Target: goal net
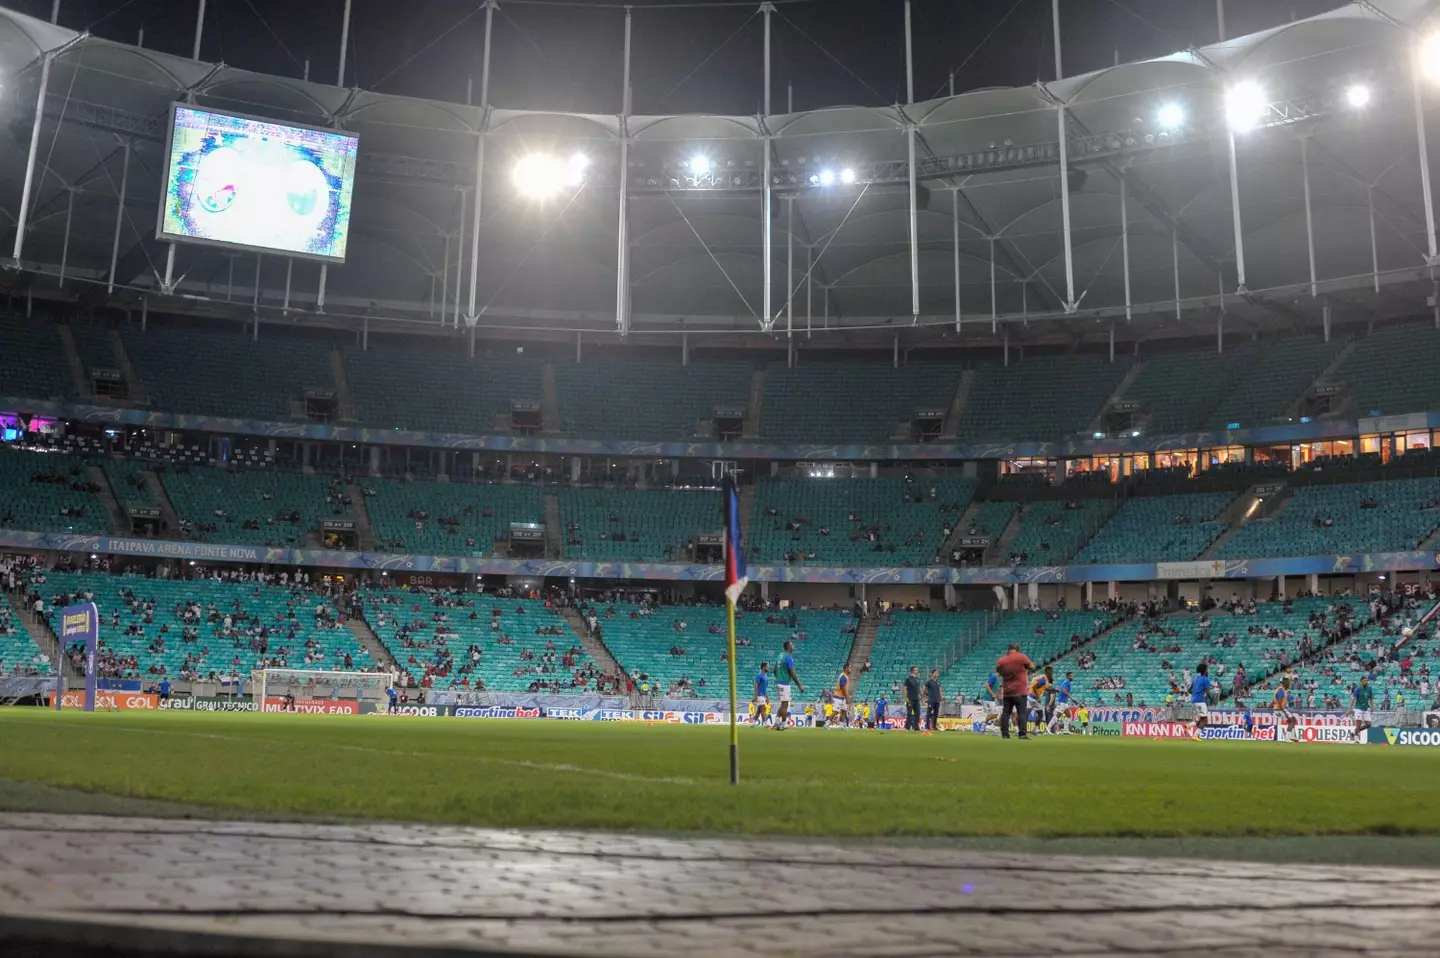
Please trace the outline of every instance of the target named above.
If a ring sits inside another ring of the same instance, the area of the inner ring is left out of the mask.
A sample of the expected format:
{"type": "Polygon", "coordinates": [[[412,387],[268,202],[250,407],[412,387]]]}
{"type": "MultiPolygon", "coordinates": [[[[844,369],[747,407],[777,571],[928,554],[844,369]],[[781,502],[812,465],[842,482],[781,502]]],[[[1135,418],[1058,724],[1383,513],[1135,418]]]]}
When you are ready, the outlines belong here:
{"type": "Polygon", "coordinates": [[[344,712],[357,710],[361,701],[382,701],[385,697],[385,690],[394,685],[398,674],[391,672],[361,672],[306,670],[268,668],[251,673],[254,700],[260,711],[344,712]]]}

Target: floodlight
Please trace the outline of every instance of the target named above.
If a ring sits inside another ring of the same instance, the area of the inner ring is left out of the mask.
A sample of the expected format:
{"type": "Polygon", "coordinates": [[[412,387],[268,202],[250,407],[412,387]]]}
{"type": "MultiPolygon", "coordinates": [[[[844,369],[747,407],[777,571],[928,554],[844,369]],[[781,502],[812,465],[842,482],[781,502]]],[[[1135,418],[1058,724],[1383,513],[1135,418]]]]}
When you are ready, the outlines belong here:
{"type": "Polygon", "coordinates": [[[834,171],[829,169],[824,169],[819,174],[818,178],[820,186],[832,186],[836,181],[836,175],[834,171]]]}
{"type": "Polygon", "coordinates": [[[696,155],[690,160],[689,167],[692,174],[699,176],[704,175],[709,173],[711,169],[711,162],[708,157],[701,155],[696,155]]]}
{"type": "Polygon", "coordinates": [[[1262,88],[1253,81],[1241,81],[1233,86],[1227,91],[1225,99],[1225,109],[1227,121],[1233,132],[1244,132],[1254,129],[1266,115],[1268,108],[1268,101],[1262,88]]]}
{"type": "Polygon", "coordinates": [[[841,182],[847,185],[854,183],[856,178],[855,170],[848,168],[841,171],[840,176],[841,182]]]}
{"type": "Polygon", "coordinates": [[[1371,92],[1368,86],[1361,84],[1355,84],[1348,87],[1345,93],[1345,101],[1351,108],[1360,109],[1368,105],[1371,99],[1371,92]]]}
{"type": "Polygon", "coordinates": [[[563,186],[572,181],[572,172],[570,168],[555,157],[547,154],[532,154],[521,158],[515,165],[512,172],[512,180],[518,191],[527,196],[538,199],[544,199],[557,193],[563,186]]]}
{"type": "Polygon", "coordinates": [[[1432,81],[1440,81],[1440,33],[1433,33],[1421,42],[1418,51],[1418,63],[1420,70],[1425,77],[1432,81]]]}
{"type": "Polygon", "coordinates": [[[1184,121],[1184,109],[1178,104],[1164,104],[1159,110],[1157,116],[1158,124],[1165,129],[1174,129],[1180,127],[1184,121]]]}

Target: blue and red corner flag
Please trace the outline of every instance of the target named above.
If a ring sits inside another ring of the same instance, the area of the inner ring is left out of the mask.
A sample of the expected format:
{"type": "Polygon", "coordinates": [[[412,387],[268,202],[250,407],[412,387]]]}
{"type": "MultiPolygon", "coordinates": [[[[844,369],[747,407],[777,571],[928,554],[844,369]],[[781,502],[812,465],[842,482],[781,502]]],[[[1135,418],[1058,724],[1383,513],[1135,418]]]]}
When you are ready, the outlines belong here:
{"type": "Polygon", "coordinates": [[[732,477],[724,480],[725,542],[725,594],[731,604],[737,604],[740,596],[748,583],[748,572],[741,541],[740,506],[738,492],[732,477]]]}

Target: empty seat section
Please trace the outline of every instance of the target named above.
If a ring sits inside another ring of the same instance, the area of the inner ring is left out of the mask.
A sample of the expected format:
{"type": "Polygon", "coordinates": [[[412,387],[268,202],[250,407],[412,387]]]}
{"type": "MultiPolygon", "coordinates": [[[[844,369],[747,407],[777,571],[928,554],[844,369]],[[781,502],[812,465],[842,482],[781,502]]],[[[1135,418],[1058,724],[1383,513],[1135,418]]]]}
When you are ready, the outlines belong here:
{"type": "MultiPolygon", "coordinates": [[[[891,694],[897,675],[902,680],[911,665],[918,666],[923,677],[927,677],[931,668],[937,666],[951,646],[981,629],[992,613],[968,611],[959,613],[895,611],[880,620],[874,645],[869,657],[871,670],[853,675],[856,701],[872,701],[880,694],[891,694]]],[[[955,691],[967,691],[947,689],[947,697],[953,699],[955,691]]]]}
{"type": "Polygon", "coordinates": [[[77,457],[55,455],[0,447],[0,528],[45,532],[101,533],[108,531],[108,517],[104,503],[89,489],[90,479],[84,461],[77,457]]]}
{"type": "MultiPolygon", "coordinates": [[[[1045,612],[1024,611],[1000,613],[998,623],[988,630],[942,677],[942,686],[949,698],[960,692],[971,702],[983,695],[986,682],[1000,656],[1006,653],[1009,644],[1014,643],[1039,667],[1055,659],[1079,643],[1089,640],[1118,620],[1114,614],[1102,611],[1061,610],[1045,612]]],[[[1064,669],[1059,669],[1056,678],[1062,677],[1064,669]]]]}
{"type": "MultiPolygon", "coordinates": [[[[1078,701],[1097,706],[1112,706],[1129,701],[1150,706],[1163,705],[1172,677],[1183,690],[1185,669],[1193,672],[1200,661],[1214,657],[1209,674],[1224,695],[1232,692],[1236,671],[1243,665],[1249,684],[1280,667],[1282,653],[1292,662],[1300,658],[1298,645],[1307,633],[1316,647],[1324,642],[1318,627],[1309,624],[1312,613],[1326,616],[1328,624],[1336,621],[1335,613],[1325,613],[1336,599],[1294,599],[1288,612],[1281,602],[1256,603],[1254,614],[1235,614],[1217,607],[1203,616],[1189,611],[1150,619],[1136,618],[1126,621],[1098,641],[1056,663],[1057,674],[1075,671],[1074,694],[1078,701]]],[[[1357,628],[1369,621],[1369,606],[1357,600],[1338,600],[1353,609],[1357,628]]],[[[1176,701],[1189,702],[1188,693],[1176,701]]]]}
{"type": "Polygon", "coordinates": [[[326,345],[312,340],[268,333],[257,342],[241,334],[176,327],[151,327],[146,332],[127,326],[121,328],[121,337],[136,372],[148,391],[151,407],[170,412],[277,421],[290,419],[290,401],[303,399],[306,389],[334,390],[326,345]]]}
{"type": "Polygon", "coordinates": [[[108,331],[104,326],[87,322],[71,322],[70,329],[80,358],[87,373],[99,369],[119,370],[120,364],[111,345],[108,331]]]}
{"type": "Polygon", "coordinates": [[[382,550],[435,555],[493,555],[495,540],[508,540],[510,523],[536,523],[544,521],[543,494],[538,486],[522,485],[422,482],[382,479],[364,479],[360,483],[378,548],[382,550]]]}
{"type": "Polygon", "coordinates": [[[121,460],[106,458],[103,463],[103,468],[115,499],[124,510],[133,507],[154,508],[159,506],[158,500],[147,483],[144,474],[144,464],[133,460],[121,460]]]}
{"type": "Polygon", "coordinates": [[[373,343],[368,351],[345,346],[341,349],[357,417],[365,425],[383,428],[489,435],[502,425],[508,433],[511,401],[542,401],[541,360],[512,350],[472,358],[461,341],[417,343],[407,339],[379,345],[373,343]]]}
{"type": "Polygon", "coordinates": [[[999,539],[1021,506],[1017,502],[994,500],[987,500],[977,504],[968,524],[962,531],[963,535],[976,536],[988,536],[994,539],[999,539]]]}
{"type": "Polygon", "coordinates": [[[0,677],[11,675],[44,675],[52,673],[52,664],[35,643],[30,633],[21,620],[17,610],[12,604],[9,596],[0,590],[0,677]]]}
{"type": "Polygon", "coordinates": [[[238,673],[248,685],[251,672],[258,667],[325,670],[347,670],[345,655],[350,655],[349,671],[373,668],[374,662],[349,630],[338,624],[338,610],[315,593],[253,582],[222,582],[214,579],[172,580],[102,574],[51,572],[41,590],[48,606],[60,607],[70,601],[94,601],[100,614],[100,671],[106,677],[183,680],[192,674],[198,679],[238,673]],[[187,623],[182,613],[191,603],[200,606],[199,620],[187,623]],[[195,630],[190,641],[184,635],[187,626],[195,630]],[[224,628],[227,615],[231,619],[229,632],[224,628]],[[263,646],[258,629],[265,629],[263,646]]]}
{"type": "Polygon", "coordinates": [[[188,538],[207,542],[282,547],[303,545],[310,532],[317,532],[320,518],[349,517],[349,509],[326,497],[331,494],[327,479],[317,476],[272,470],[229,471],[207,465],[166,470],[160,476],[188,538]]]}
{"type": "Polygon", "coordinates": [[[367,620],[401,669],[425,688],[502,692],[595,692],[599,669],[559,613],[537,600],[499,599],[491,596],[428,591],[418,592],[367,592],[367,620]],[[436,606],[437,595],[445,605],[436,606]]]}
{"type": "Polygon", "coordinates": [[[976,367],[973,382],[957,427],[957,437],[966,440],[1050,439],[1082,432],[1099,411],[1129,369],[1128,360],[1111,363],[1104,357],[1081,355],[1035,357],[1009,366],[985,365],[976,367]]]}
{"type": "Polygon", "coordinates": [[[71,396],[73,391],[62,343],[55,325],[48,320],[36,318],[28,319],[20,315],[0,312],[0,395],[24,398],[59,399],[71,396]]]}
{"type": "Polygon", "coordinates": [[[1235,498],[1234,493],[1222,492],[1132,498],[1127,500],[1094,537],[1074,558],[1077,563],[1116,564],[1190,560],[1198,557],[1228,528],[1221,513],[1235,498]]]}
{"type": "MultiPolygon", "coordinates": [[[[728,645],[723,607],[660,607],[645,615],[638,606],[602,604],[596,608],[605,645],[640,688],[642,673],[660,694],[704,698],[724,698],[728,693],[728,664],[722,657],[728,645]]],[[[822,689],[832,689],[852,647],[855,620],[849,613],[799,610],[792,612],[755,613],[737,610],[737,683],[743,700],[751,698],[754,677],[762,660],[770,665],[772,678],[785,641],[794,641],[796,671],[807,692],[794,691],[796,701],[816,701],[822,689]]],[[[773,686],[770,691],[772,709],[776,701],[773,686]]]]}
{"type": "Polygon", "coordinates": [[[1282,512],[1271,518],[1252,521],[1240,528],[1220,549],[1221,558],[1239,558],[1318,555],[1408,550],[1416,547],[1440,526],[1440,479],[1424,478],[1295,488],[1292,498],[1283,504],[1282,512]]]}
{"type": "Polygon", "coordinates": [[[1314,337],[1293,337],[1265,344],[1249,369],[1220,400],[1207,425],[1214,429],[1224,429],[1235,423],[1247,428],[1274,420],[1282,414],[1288,405],[1301,396],[1338,353],[1343,344],[1314,337]]]}
{"type": "Polygon", "coordinates": [[[1005,551],[1006,555],[998,557],[1001,561],[1009,561],[1018,554],[1026,565],[1062,565],[1091,538],[1115,510],[1115,503],[1110,500],[1081,500],[1077,502],[1041,501],[1030,503],[1021,516],[1019,528],[1005,551]]]}
{"type": "Polygon", "coordinates": [[[566,557],[613,561],[650,561],[689,560],[683,546],[702,532],[719,534],[723,526],[720,495],[716,492],[699,490],[645,491],[578,488],[564,488],[558,494],[563,526],[564,553],[566,557]]]}
{"type": "Polygon", "coordinates": [[[892,476],[873,479],[766,479],[757,483],[755,512],[749,532],[752,557],[768,562],[785,562],[787,553],[803,554],[802,563],[847,563],[857,565],[895,565],[932,563],[944,541],[944,526],[955,523],[973,498],[976,484],[973,480],[920,478],[910,481],[892,476]]]}
{"type": "Polygon", "coordinates": [[[1210,420],[1212,413],[1232,391],[1236,382],[1249,371],[1262,352],[1254,343],[1245,343],[1220,354],[1211,349],[1163,353],[1148,357],[1120,398],[1140,402],[1146,431],[1151,434],[1199,429],[1210,420]]]}
{"type": "Polygon", "coordinates": [[[913,364],[894,369],[890,364],[817,362],[788,369],[782,364],[772,364],[766,367],[761,433],[768,440],[806,443],[847,442],[876,442],[886,440],[900,423],[909,423],[919,408],[949,409],[962,371],[954,364],[913,364]]]}
{"type": "Polygon", "coordinates": [[[555,363],[556,386],[563,433],[578,437],[677,440],[696,435],[697,424],[712,421],[717,406],[745,409],[748,405],[753,367],[745,362],[696,362],[684,367],[677,361],[638,359],[578,363],[560,362],[555,363]]]}
{"type": "Polygon", "coordinates": [[[1370,416],[1425,411],[1440,408],[1440,381],[1433,373],[1440,365],[1440,333],[1429,322],[1380,329],[1358,340],[1354,349],[1334,374],[1335,381],[1347,384],[1354,397],[1353,407],[1355,415],[1370,416]]]}

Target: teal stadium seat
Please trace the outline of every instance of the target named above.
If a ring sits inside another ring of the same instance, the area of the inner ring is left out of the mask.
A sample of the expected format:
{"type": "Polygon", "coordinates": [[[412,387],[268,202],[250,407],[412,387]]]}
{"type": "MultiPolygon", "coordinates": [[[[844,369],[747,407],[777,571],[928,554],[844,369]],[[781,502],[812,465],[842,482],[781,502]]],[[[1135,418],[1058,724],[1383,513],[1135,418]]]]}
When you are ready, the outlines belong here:
{"type": "Polygon", "coordinates": [[[107,458],[103,462],[104,471],[113,494],[122,510],[136,507],[147,508],[157,508],[160,504],[144,478],[145,465],[134,460],[107,458]]]}
{"type": "MultiPolygon", "coordinates": [[[[618,604],[597,606],[604,643],[632,679],[645,673],[663,695],[684,677],[694,689],[691,697],[724,699],[728,693],[728,664],[721,658],[728,644],[723,607],[660,606],[653,615],[638,615],[635,605],[618,604]],[[683,633],[674,628],[677,620],[687,624],[683,633]],[[672,648],[683,648],[685,655],[672,655],[672,648]]],[[[794,640],[796,671],[807,692],[803,697],[796,690],[796,701],[817,702],[821,690],[832,689],[853,645],[855,618],[848,612],[795,610],[796,627],[788,626],[790,612],[760,613],[737,611],[737,641],[748,640],[750,644],[737,647],[736,667],[739,696],[746,702],[752,697],[753,680],[763,660],[771,665],[772,677],[785,640],[794,640]]]]}
{"type": "Polygon", "coordinates": [[[1340,341],[1325,342],[1317,337],[1296,336],[1264,344],[1249,369],[1221,399],[1209,418],[1208,428],[1224,429],[1234,423],[1247,428],[1273,421],[1279,418],[1289,404],[1299,398],[1342,349],[1340,341]]]}
{"type": "Polygon", "coordinates": [[[183,472],[168,470],[162,473],[163,484],[180,520],[191,522],[189,537],[199,541],[244,545],[302,547],[311,532],[318,532],[320,518],[349,517],[348,508],[337,512],[335,507],[326,503],[327,480],[319,476],[263,469],[229,471],[218,467],[194,466],[183,472]],[[294,523],[275,517],[298,512],[300,521],[294,523]],[[246,520],[254,520],[259,528],[245,529],[246,520]],[[214,531],[203,531],[202,526],[215,526],[214,531]],[[216,516],[217,509],[226,515],[216,516]]]}
{"type": "Polygon", "coordinates": [[[367,620],[401,669],[418,683],[428,688],[518,693],[531,691],[536,682],[550,686],[533,691],[595,693],[598,667],[561,616],[540,601],[442,592],[447,602],[464,601],[466,606],[437,608],[431,592],[373,591],[366,594],[367,620]],[[548,642],[555,645],[555,663],[544,662],[548,642]],[[468,652],[473,646],[481,651],[479,663],[473,663],[468,652]],[[491,629],[495,609],[501,610],[499,630],[491,629]],[[560,635],[536,634],[537,629],[560,628],[560,635]],[[447,616],[440,626],[430,617],[437,612],[447,616]],[[570,665],[562,660],[574,650],[570,665]]]}
{"type": "Polygon", "coordinates": [[[0,590],[0,677],[11,675],[47,675],[53,672],[52,664],[35,643],[19,616],[8,595],[0,590]]]}
{"type": "Polygon", "coordinates": [[[1262,348],[1256,343],[1243,343],[1220,354],[1213,350],[1195,350],[1161,353],[1146,357],[1135,378],[1119,398],[1141,402],[1145,418],[1145,432],[1152,435],[1198,429],[1211,420],[1212,414],[1236,389],[1236,385],[1262,354],[1262,348]]]}
{"type": "MultiPolygon", "coordinates": [[[[869,656],[871,670],[854,675],[856,701],[872,701],[881,694],[891,695],[898,676],[902,681],[911,665],[917,666],[926,678],[931,668],[938,666],[947,651],[958,641],[981,630],[993,614],[988,612],[970,611],[956,613],[895,611],[879,619],[875,642],[869,656]]],[[[953,699],[954,690],[948,690],[949,697],[953,699]]]]}
{"type": "Polygon", "coordinates": [[[536,523],[544,520],[543,492],[538,486],[514,484],[408,481],[365,478],[358,482],[366,492],[365,503],[379,550],[432,555],[493,555],[495,539],[509,541],[510,523],[536,523]],[[429,518],[416,520],[416,514],[428,512],[429,518]],[[454,524],[439,520],[454,519],[454,524]]]}
{"type": "Polygon", "coordinates": [[[45,532],[68,532],[88,534],[102,534],[108,531],[108,517],[104,503],[91,493],[73,490],[71,484],[90,482],[84,461],[78,457],[62,456],[0,447],[0,528],[45,532]],[[71,515],[62,515],[62,510],[70,511],[71,515]],[[36,481],[41,478],[60,481],[36,481]],[[72,514],[82,509],[83,515],[72,514]]]}
{"type": "Polygon", "coordinates": [[[1297,487],[1276,517],[1248,522],[1234,533],[1219,550],[1222,558],[1280,557],[1412,550],[1440,527],[1440,479],[1427,478],[1297,487]],[[1373,509],[1361,504],[1373,502],[1373,509]]]}
{"type": "Polygon", "coordinates": [[[697,425],[711,423],[716,407],[747,408],[754,366],[745,362],[696,362],[684,367],[674,360],[627,359],[578,363],[559,361],[555,363],[556,388],[563,433],[575,437],[650,440],[681,440],[697,435],[697,425]]]}
{"type": "Polygon", "coordinates": [[[369,351],[348,346],[340,348],[359,422],[371,427],[480,435],[509,431],[511,401],[542,401],[541,360],[511,349],[470,357],[463,341],[419,343],[408,340],[391,344],[372,342],[369,351]]]}
{"type": "Polygon", "coordinates": [[[1064,502],[1047,500],[1031,502],[1022,514],[1019,528],[1006,550],[1006,555],[997,557],[1000,562],[1008,562],[1010,554],[1024,555],[1024,565],[1060,565],[1068,561],[1101,527],[1116,509],[1113,500],[1082,500],[1068,505],[1064,502]]]}
{"type": "Polygon", "coordinates": [[[801,443],[853,443],[884,442],[900,423],[908,424],[920,408],[950,409],[962,370],[955,363],[911,364],[896,369],[885,363],[863,363],[813,362],[787,369],[783,363],[767,365],[760,433],[768,440],[801,443]]]}
{"type": "Polygon", "coordinates": [[[231,622],[237,629],[252,622],[282,631],[270,639],[266,655],[273,660],[288,648],[283,664],[273,663],[279,669],[343,670],[347,652],[356,671],[374,667],[368,652],[346,627],[328,627],[316,619],[316,609],[336,610],[313,593],[251,582],[223,582],[211,579],[172,580],[90,573],[50,572],[42,590],[48,607],[62,597],[73,599],[85,592],[92,594],[101,618],[100,636],[103,647],[121,658],[135,657],[138,667],[124,670],[122,677],[158,682],[161,668],[171,681],[178,681],[188,655],[198,660],[191,665],[200,680],[214,674],[239,673],[247,684],[260,656],[246,638],[222,636],[222,623],[200,622],[196,641],[182,642],[184,624],[179,613],[187,602],[197,602],[206,613],[212,605],[221,615],[236,615],[236,602],[248,620],[231,622]],[[146,624],[141,606],[133,606],[121,593],[128,588],[139,601],[154,601],[153,622],[146,624]],[[318,642],[313,661],[306,663],[306,640],[318,642]],[[294,611],[295,638],[288,638],[289,612],[294,611]],[[163,637],[164,651],[150,651],[152,644],[163,637]],[[140,631],[136,636],[126,634],[132,625],[140,631]]]}
{"type": "Polygon", "coordinates": [[[0,395],[41,399],[64,399],[72,396],[74,391],[66,363],[64,349],[55,324],[47,320],[38,318],[29,319],[0,310],[0,395]]]}
{"type": "Polygon", "coordinates": [[[565,557],[606,561],[690,561],[683,547],[701,533],[720,533],[722,526],[720,492],[708,490],[663,490],[649,491],[584,488],[562,488],[558,493],[561,518],[565,528],[562,537],[565,557]],[[625,536],[625,541],[615,541],[617,531],[625,536]]]}
{"type": "MultiPolygon", "coordinates": [[[[1114,624],[1118,617],[1106,611],[1063,610],[1046,612],[1014,611],[999,613],[998,621],[942,676],[942,686],[952,698],[958,691],[970,702],[982,697],[988,676],[993,673],[996,661],[1005,653],[1010,643],[1018,643],[1022,651],[1039,667],[1056,659],[1071,648],[1077,636],[1085,642],[1114,624]]],[[[1064,668],[1057,668],[1057,677],[1063,674],[1064,668]]]]}
{"type": "Polygon", "coordinates": [[[282,422],[291,419],[290,401],[302,399],[306,388],[334,390],[327,346],[310,339],[269,334],[257,342],[237,333],[228,334],[197,328],[151,326],[145,333],[129,325],[121,328],[121,337],[134,369],[148,391],[151,408],[170,412],[282,422]]]}
{"type": "Polygon", "coordinates": [[[944,525],[956,523],[976,492],[975,480],[916,477],[912,483],[896,476],[871,479],[762,479],[756,486],[755,510],[749,530],[750,549],[756,560],[781,563],[787,550],[815,556],[805,562],[882,566],[932,564],[944,541],[944,525]],[[882,552],[864,535],[852,539],[855,530],[876,525],[889,527],[878,534],[882,552]],[[789,529],[791,519],[808,519],[798,532],[789,529]],[[928,495],[932,486],[937,491],[934,500],[928,495]],[[906,501],[906,496],[919,497],[921,501],[906,501]],[[821,527],[829,528],[829,535],[821,535],[821,527]],[[777,515],[765,514],[772,508],[777,515]]]}
{"type": "Polygon", "coordinates": [[[1114,564],[1183,561],[1198,558],[1228,527],[1221,513],[1236,498],[1232,492],[1218,492],[1130,498],[1074,557],[1075,562],[1083,564],[1114,564]]]}
{"type": "Polygon", "coordinates": [[[1040,356],[1007,366],[985,364],[975,367],[974,379],[956,430],[958,439],[974,441],[1028,439],[1054,439],[1079,433],[1089,425],[1129,369],[1128,359],[1111,363],[1104,357],[1079,354],[1063,356],[1040,356]]]}
{"type": "Polygon", "coordinates": [[[1337,369],[1332,378],[1335,382],[1346,383],[1352,392],[1354,414],[1361,416],[1385,415],[1440,409],[1440,379],[1433,374],[1440,365],[1440,334],[1429,321],[1380,329],[1358,340],[1353,351],[1337,369]]]}

